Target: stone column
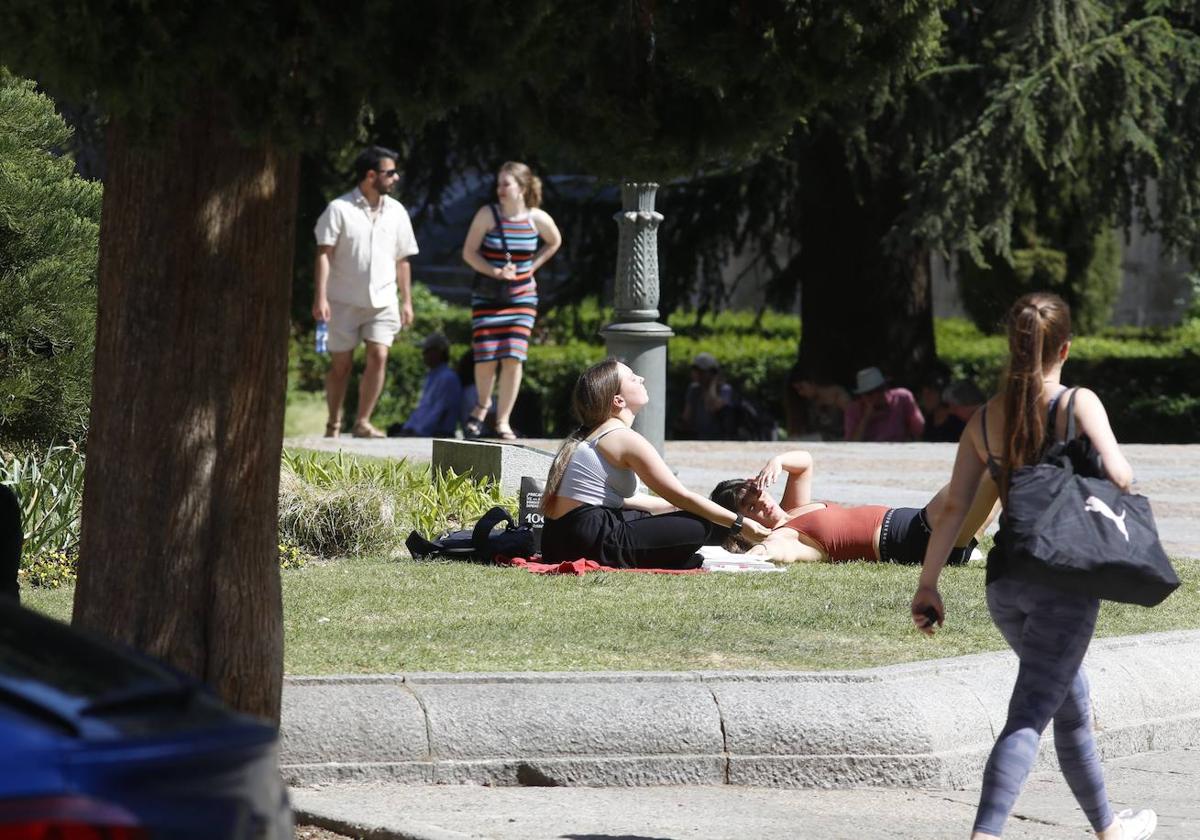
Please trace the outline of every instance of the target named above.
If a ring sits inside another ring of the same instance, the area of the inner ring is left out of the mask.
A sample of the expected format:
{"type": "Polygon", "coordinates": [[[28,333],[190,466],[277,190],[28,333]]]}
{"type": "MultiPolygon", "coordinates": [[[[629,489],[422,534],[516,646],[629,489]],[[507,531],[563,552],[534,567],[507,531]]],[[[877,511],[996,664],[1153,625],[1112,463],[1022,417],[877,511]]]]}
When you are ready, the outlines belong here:
{"type": "Polygon", "coordinates": [[[634,427],[662,453],[666,423],[666,383],[667,341],[673,334],[670,328],[658,321],[659,283],[657,244],[657,229],[664,217],[653,209],[658,183],[624,183],[622,187],[622,211],[613,216],[619,227],[618,258],[614,292],[615,304],[614,322],[601,329],[609,354],[623,360],[638,374],[645,378],[650,402],[635,419],[634,427]]]}

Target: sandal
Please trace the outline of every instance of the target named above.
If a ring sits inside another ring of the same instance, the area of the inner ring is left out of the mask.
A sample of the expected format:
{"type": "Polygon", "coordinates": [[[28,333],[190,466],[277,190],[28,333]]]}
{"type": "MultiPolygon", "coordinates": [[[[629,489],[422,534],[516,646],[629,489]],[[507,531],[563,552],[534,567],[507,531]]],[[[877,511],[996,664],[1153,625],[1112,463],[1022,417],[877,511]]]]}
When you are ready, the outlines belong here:
{"type": "Polygon", "coordinates": [[[464,439],[474,439],[483,437],[485,430],[484,425],[489,407],[476,404],[463,426],[464,434],[464,439]],[[483,417],[475,417],[474,412],[483,411],[483,417]]]}
{"type": "Polygon", "coordinates": [[[372,425],[369,421],[364,420],[356,423],[353,429],[352,434],[354,438],[381,439],[386,437],[385,433],[372,425]]]}
{"type": "Polygon", "coordinates": [[[484,433],[483,421],[473,417],[469,417],[463,425],[464,439],[474,439],[482,437],[484,433]]]}
{"type": "Polygon", "coordinates": [[[341,421],[339,420],[327,422],[325,429],[324,436],[326,438],[337,438],[340,436],[341,428],[341,421]]]}
{"type": "Polygon", "coordinates": [[[501,424],[497,423],[495,427],[495,437],[503,441],[515,441],[518,437],[509,424],[501,424]]]}

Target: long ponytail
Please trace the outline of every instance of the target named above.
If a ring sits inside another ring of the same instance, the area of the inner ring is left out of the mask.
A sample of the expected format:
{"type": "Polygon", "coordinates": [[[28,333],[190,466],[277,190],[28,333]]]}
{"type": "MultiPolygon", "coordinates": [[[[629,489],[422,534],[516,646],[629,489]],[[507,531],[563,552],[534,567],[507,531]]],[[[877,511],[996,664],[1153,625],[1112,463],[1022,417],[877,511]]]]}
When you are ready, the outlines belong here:
{"type": "Polygon", "coordinates": [[[1016,301],[1008,315],[1009,358],[1002,391],[1005,436],[1001,494],[1006,498],[1012,473],[1016,468],[1035,462],[1042,451],[1047,435],[1045,410],[1040,406],[1045,375],[1052,366],[1060,349],[1070,336],[1071,327],[1069,306],[1060,298],[1052,293],[1038,292],[1025,295],[1016,301]]]}
{"type": "Polygon", "coordinates": [[[612,402],[620,388],[619,360],[610,357],[590,367],[581,374],[575,385],[572,397],[572,411],[580,425],[568,435],[555,456],[548,473],[540,507],[544,513],[557,494],[567,467],[575,451],[594,429],[612,416],[612,402]]]}

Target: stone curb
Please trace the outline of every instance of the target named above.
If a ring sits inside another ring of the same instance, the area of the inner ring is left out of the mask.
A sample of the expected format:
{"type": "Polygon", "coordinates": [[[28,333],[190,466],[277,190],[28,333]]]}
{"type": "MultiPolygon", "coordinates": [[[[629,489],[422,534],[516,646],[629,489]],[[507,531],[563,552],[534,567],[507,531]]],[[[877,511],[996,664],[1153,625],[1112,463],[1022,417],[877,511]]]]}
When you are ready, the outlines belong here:
{"type": "MultiPolygon", "coordinates": [[[[732,785],[791,787],[957,787],[976,778],[1003,722],[1017,662],[1011,653],[1003,652],[845,672],[672,672],[425,674],[286,678],[283,695],[281,768],[289,785],[309,785],[340,781],[389,781],[415,784],[466,783],[501,785],[732,785]]],[[[1181,631],[1095,641],[1087,658],[1098,741],[1106,758],[1200,743],[1200,631],[1181,631]]],[[[1040,766],[1054,766],[1053,749],[1041,750],[1040,766]]]]}

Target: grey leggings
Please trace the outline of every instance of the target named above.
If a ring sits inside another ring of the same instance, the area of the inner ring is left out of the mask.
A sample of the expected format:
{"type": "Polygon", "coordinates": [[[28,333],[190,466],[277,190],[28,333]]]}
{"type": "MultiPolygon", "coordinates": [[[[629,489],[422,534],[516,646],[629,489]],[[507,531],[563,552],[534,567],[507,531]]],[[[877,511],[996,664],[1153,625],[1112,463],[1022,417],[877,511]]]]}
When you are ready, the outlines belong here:
{"type": "Polygon", "coordinates": [[[987,761],[974,830],[999,837],[1035,759],[1041,734],[1050,721],[1054,720],[1054,744],[1063,775],[1095,831],[1101,831],[1114,821],[1093,736],[1088,686],[1081,664],[1092,636],[1099,609],[1098,599],[1066,593],[1038,584],[1003,577],[987,586],[987,600],[992,619],[1021,661],[1009,706],[1007,721],[987,761]]]}

